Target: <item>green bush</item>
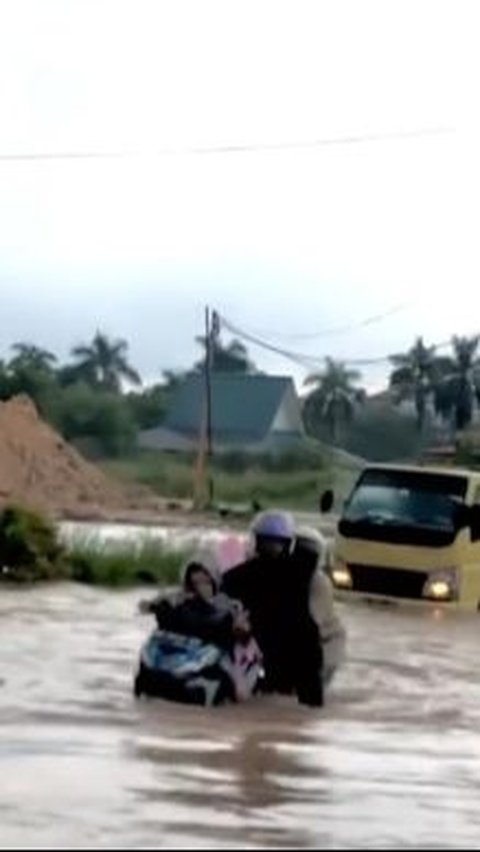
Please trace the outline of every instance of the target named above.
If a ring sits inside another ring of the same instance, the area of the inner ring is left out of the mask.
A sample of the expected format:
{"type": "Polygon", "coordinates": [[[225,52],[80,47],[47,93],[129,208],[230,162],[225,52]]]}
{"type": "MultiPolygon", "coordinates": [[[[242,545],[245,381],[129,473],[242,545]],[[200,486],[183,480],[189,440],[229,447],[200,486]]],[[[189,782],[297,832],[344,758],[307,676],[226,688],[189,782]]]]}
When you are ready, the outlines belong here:
{"type": "Polygon", "coordinates": [[[68,568],[65,553],[58,540],[55,526],[39,514],[23,507],[15,506],[7,506],[0,515],[0,563],[2,567],[1,579],[31,581],[64,578],[68,576],[68,568]]]}
{"type": "Polygon", "coordinates": [[[62,547],[59,542],[55,526],[39,514],[23,507],[7,506],[0,515],[0,579],[6,582],[30,582],[50,580],[71,580],[86,584],[118,587],[145,584],[171,585],[177,582],[180,568],[185,558],[184,552],[167,548],[161,543],[148,541],[137,545],[118,545],[110,549],[93,540],[77,543],[69,549],[62,547]]]}
{"type": "Polygon", "coordinates": [[[328,465],[325,452],[315,446],[303,445],[298,446],[275,454],[272,453],[261,456],[259,460],[259,466],[267,472],[288,474],[303,471],[323,471],[328,465]]]}
{"type": "Polygon", "coordinates": [[[252,468],[264,471],[268,473],[294,473],[300,471],[323,470],[327,464],[326,455],[321,449],[314,446],[298,444],[298,446],[278,452],[250,453],[239,450],[234,450],[217,455],[214,459],[214,465],[215,469],[235,474],[243,474],[252,468]]]}
{"type": "Polygon", "coordinates": [[[70,441],[78,439],[95,439],[105,455],[116,456],[131,451],[134,445],[137,431],[134,419],[126,399],[119,395],[102,390],[92,388],[85,383],[81,382],[69,386],[63,390],[57,401],[55,412],[55,424],[65,438],[70,441]]]}
{"type": "Polygon", "coordinates": [[[215,460],[215,467],[228,473],[239,474],[237,473],[243,474],[252,464],[252,456],[244,451],[238,450],[233,450],[217,456],[215,460]]]}
{"type": "Polygon", "coordinates": [[[158,384],[140,391],[131,392],[125,396],[125,400],[128,406],[132,416],[139,430],[149,429],[157,427],[164,421],[170,400],[170,395],[166,386],[158,384]]]}
{"type": "Polygon", "coordinates": [[[169,585],[178,582],[180,568],[186,556],[182,551],[166,549],[161,543],[149,542],[139,545],[118,545],[110,550],[94,541],[75,545],[69,553],[71,579],[80,583],[113,587],[122,587],[142,584],[169,585]]]}

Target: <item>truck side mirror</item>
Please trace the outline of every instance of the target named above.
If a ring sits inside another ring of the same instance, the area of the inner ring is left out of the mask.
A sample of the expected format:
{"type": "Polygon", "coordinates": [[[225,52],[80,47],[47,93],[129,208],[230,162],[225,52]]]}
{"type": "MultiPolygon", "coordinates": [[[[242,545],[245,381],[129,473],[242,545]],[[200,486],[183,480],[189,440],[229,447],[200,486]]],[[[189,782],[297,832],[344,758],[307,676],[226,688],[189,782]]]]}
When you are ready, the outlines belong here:
{"type": "Polygon", "coordinates": [[[324,492],[321,497],[319,503],[320,512],[323,514],[327,514],[332,510],[334,502],[334,492],[330,489],[324,492]]]}

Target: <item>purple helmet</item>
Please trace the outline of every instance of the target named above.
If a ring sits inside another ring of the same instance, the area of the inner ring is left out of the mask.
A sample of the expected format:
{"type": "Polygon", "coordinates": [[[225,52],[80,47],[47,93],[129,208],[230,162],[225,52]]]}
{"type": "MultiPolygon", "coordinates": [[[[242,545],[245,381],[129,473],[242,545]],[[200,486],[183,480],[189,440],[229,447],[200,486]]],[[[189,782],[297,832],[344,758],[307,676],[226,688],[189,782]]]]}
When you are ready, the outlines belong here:
{"type": "Polygon", "coordinates": [[[253,523],[252,532],[255,537],[262,537],[282,540],[288,542],[294,541],[295,533],[295,526],[293,518],[288,512],[278,511],[273,510],[271,511],[266,511],[257,516],[253,523]]]}

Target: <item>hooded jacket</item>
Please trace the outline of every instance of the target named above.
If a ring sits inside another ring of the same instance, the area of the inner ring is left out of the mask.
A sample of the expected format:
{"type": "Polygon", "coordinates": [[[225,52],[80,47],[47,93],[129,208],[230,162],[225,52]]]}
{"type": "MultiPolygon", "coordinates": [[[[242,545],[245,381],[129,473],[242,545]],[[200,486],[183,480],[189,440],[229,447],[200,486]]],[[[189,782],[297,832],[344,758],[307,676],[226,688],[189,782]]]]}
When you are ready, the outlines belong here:
{"type": "Polygon", "coordinates": [[[309,611],[311,616],[318,628],[319,634],[323,642],[328,642],[330,638],[344,631],[335,608],[333,585],[328,574],[329,555],[327,541],[321,534],[315,531],[313,542],[311,538],[311,532],[309,528],[300,528],[297,535],[295,550],[298,559],[306,561],[312,566],[312,571],[309,592],[309,611]]]}
{"type": "Polygon", "coordinates": [[[151,611],[155,614],[159,628],[187,636],[193,636],[205,642],[214,644],[223,648],[230,649],[234,643],[234,619],[242,610],[241,604],[232,600],[220,591],[220,572],[213,556],[207,552],[200,552],[185,564],[181,574],[181,591],[168,598],[161,598],[154,601],[151,606],[151,611]],[[189,580],[191,574],[195,567],[200,567],[210,577],[214,590],[214,595],[209,601],[192,591],[189,580]]]}

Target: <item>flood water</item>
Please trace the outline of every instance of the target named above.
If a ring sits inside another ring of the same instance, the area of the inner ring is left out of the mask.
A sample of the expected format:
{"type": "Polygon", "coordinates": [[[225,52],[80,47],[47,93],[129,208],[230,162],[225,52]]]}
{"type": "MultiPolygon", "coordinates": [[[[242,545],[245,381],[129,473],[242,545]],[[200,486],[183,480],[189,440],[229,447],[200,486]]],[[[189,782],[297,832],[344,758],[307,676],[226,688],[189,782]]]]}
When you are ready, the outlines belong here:
{"type": "Polygon", "coordinates": [[[141,592],[115,592],[64,585],[26,590],[2,590],[0,598],[0,838],[1,847],[110,847],[259,848],[263,847],[384,848],[480,848],[480,618],[444,617],[353,605],[342,610],[350,638],[350,659],[331,691],[325,711],[304,710],[288,700],[260,699],[242,708],[206,710],[152,702],[135,702],[130,692],[137,651],[150,625],[134,613],[141,592]]]}
{"type": "Polygon", "coordinates": [[[160,525],[147,527],[139,525],[110,524],[85,522],[64,522],[59,526],[60,537],[67,544],[78,542],[92,544],[101,547],[117,549],[123,545],[159,542],[170,548],[191,548],[198,544],[209,546],[215,546],[226,534],[227,530],[213,527],[209,529],[198,525],[170,526],[160,525]]]}

